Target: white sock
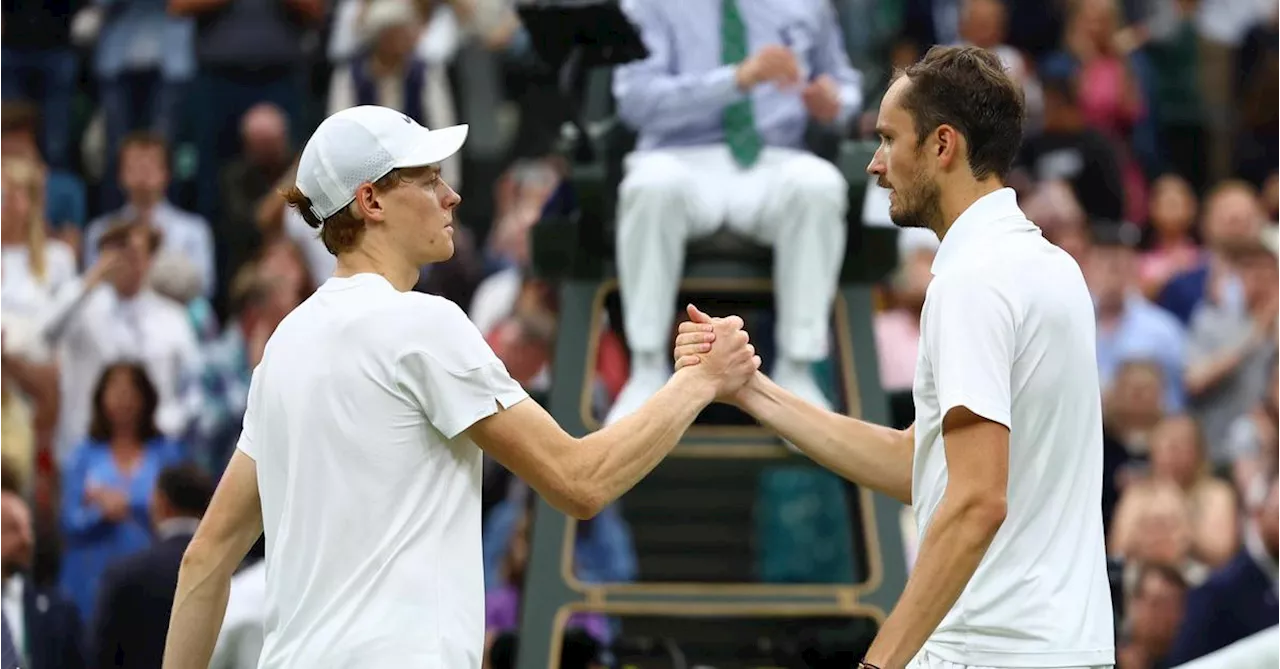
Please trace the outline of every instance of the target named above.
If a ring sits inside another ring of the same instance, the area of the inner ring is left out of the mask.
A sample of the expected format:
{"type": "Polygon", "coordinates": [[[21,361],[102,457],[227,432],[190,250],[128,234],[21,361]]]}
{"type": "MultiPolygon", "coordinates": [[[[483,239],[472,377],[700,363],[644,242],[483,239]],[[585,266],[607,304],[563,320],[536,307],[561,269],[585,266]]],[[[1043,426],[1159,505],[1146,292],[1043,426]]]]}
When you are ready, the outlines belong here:
{"type": "Polygon", "coordinates": [[[669,366],[666,359],[661,353],[633,351],[631,361],[631,373],[633,377],[641,375],[659,376],[669,373],[669,366]]]}
{"type": "Polygon", "coordinates": [[[773,377],[792,378],[812,375],[812,362],[784,358],[780,358],[775,361],[773,372],[773,377]]]}

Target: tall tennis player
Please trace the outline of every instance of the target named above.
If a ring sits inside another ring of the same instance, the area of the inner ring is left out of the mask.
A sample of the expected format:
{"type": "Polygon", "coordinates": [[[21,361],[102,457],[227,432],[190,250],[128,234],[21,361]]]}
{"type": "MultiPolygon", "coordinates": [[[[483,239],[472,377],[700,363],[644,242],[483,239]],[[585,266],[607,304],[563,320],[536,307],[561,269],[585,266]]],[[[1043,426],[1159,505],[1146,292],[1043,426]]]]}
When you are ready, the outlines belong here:
{"type": "MultiPolygon", "coordinates": [[[[933,47],[921,61],[899,73],[883,99],[876,126],[882,142],[867,170],[890,192],[890,215],[897,226],[929,228],[941,238],[924,306],[914,387],[915,425],[902,432],[823,411],[800,400],[759,374],[730,399],[818,462],[848,479],[913,505],[921,541],[917,561],[901,597],[867,653],[862,666],[883,669],[1067,668],[1104,667],[1114,665],[1113,617],[1105,561],[1101,508],[1102,462],[1101,398],[1096,364],[1094,307],[1077,263],[1049,242],[1019,208],[1013,191],[1003,185],[1022,138],[1023,97],[994,54],[974,47],[933,47]]],[[[698,350],[717,338],[717,321],[690,307],[695,322],[682,324],[675,353],[680,369],[699,365],[698,350]]]]}
{"type": "Polygon", "coordinates": [[[440,297],[411,292],[422,265],[448,259],[453,253],[454,212],[461,198],[440,177],[439,164],[463,146],[467,126],[428,130],[401,113],[383,107],[361,106],[336,113],[319,125],[300,157],[296,186],[286,196],[337,257],[337,272],[279,325],[253,375],[239,444],[182,563],[166,646],[166,669],[207,668],[225,610],[231,574],[259,535],[266,533],[266,606],[262,669],[480,669],[484,634],[484,592],[480,530],[482,449],[522,478],[558,509],[587,519],[636,483],[669,452],[704,406],[742,386],[760,366],[738,320],[720,323],[701,364],[677,374],[638,414],[579,440],[569,435],[515,383],[460,307],[440,297]]]}

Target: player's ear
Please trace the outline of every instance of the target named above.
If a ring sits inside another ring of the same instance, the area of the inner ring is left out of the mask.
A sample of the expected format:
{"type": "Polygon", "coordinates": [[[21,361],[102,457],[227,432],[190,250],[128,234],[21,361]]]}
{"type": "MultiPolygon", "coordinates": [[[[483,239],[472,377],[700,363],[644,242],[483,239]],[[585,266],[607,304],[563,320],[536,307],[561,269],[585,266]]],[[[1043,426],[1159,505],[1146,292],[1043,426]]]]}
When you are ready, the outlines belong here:
{"type": "Polygon", "coordinates": [[[354,203],[360,211],[361,218],[366,221],[380,221],[384,219],[384,208],[381,199],[381,195],[372,184],[366,183],[358,187],[356,191],[354,203]]]}
{"type": "Polygon", "coordinates": [[[933,133],[934,146],[932,147],[935,152],[939,162],[939,166],[946,169],[954,165],[963,153],[963,139],[953,126],[942,124],[933,133]]]}

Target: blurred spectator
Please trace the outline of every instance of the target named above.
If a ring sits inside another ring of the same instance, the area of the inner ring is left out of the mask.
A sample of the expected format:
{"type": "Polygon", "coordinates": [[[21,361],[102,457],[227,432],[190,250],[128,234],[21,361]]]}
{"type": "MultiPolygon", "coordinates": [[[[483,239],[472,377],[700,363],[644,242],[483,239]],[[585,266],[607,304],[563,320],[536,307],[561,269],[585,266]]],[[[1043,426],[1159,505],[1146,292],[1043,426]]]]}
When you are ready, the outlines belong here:
{"type": "Polygon", "coordinates": [[[225,313],[228,305],[232,280],[263,243],[263,232],[255,220],[262,198],[271,197],[283,204],[283,200],[276,191],[276,185],[289,170],[294,157],[289,135],[289,120],[279,108],[266,102],[253,106],[241,119],[240,130],[241,153],[223,168],[220,179],[223,208],[220,218],[215,220],[215,240],[217,264],[217,291],[220,306],[219,313],[225,313]]]}
{"type": "Polygon", "coordinates": [[[1255,245],[1263,219],[1256,192],[1250,185],[1238,181],[1226,181],[1215,186],[1205,198],[1201,223],[1201,236],[1206,250],[1197,266],[1176,275],[1167,282],[1156,302],[1185,323],[1189,323],[1196,308],[1206,300],[1227,309],[1239,309],[1241,301],[1239,280],[1234,271],[1230,258],[1235,249],[1243,245],[1255,245]]]}
{"type": "Polygon", "coordinates": [[[150,129],[173,143],[180,118],[182,97],[195,72],[193,47],[194,23],[189,18],[170,15],[163,2],[131,0],[98,0],[95,4],[101,8],[102,17],[93,59],[106,135],[106,166],[101,207],[108,210],[119,208],[122,200],[116,177],[121,144],[129,133],[150,129]]]}
{"type": "MultiPolygon", "coordinates": [[[[1237,53],[1250,27],[1262,19],[1276,4],[1270,0],[1197,0],[1197,22],[1201,40],[1198,46],[1201,60],[1200,85],[1209,110],[1210,152],[1210,180],[1220,180],[1230,175],[1233,134],[1239,122],[1237,115],[1237,53]]],[[[1273,87],[1272,94],[1268,99],[1273,105],[1276,100],[1273,87]]],[[[1277,163],[1273,161],[1268,165],[1273,166],[1277,163]]]]}
{"type": "Polygon", "coordinates": [[[314,291],[317,285],[311,276],[306,259],[298,245],[289,239],[279,239],[261,248],[254,262],[257,271],[264,280],[270,282],[278,282],[287,297],[295,305],[307,299],[314,291]]]}
{"type": "MultiPolygon", "coordinates": [[[[1280,80],[1280,36],[1277,32],[1280,9],[1276,3],[1269,0],[1253,0],[1265,14],[1244,36],[1237,55],[1237,71],[1236,92],[1240,99],[1239,109],[1240,115],[1235,144],[1235,158],[1233,168],[1237,175],[1254,184],[1260,184],[1268,174],[1273,173],[1280,160],[1277,146],[1280,142],[1280,119],[1277,84],[1280,80]]],[[[1247,13],[1250,1],[1242,0],[1239,3],[1247,13]]]]}
{"type": "Polygon", "coordinates": [[[1203,582],[1208,573],[1206,566],[1193,557],[1194,533],[1189,500],[1175,482],[1157,479],[1150,479],[1127,485],[1118,505],[1108,540],[1109,557],[1120,559],[1127,565],[1125,582],[1131,584],[1144,565],[1157,565],[1177,569],[1188,583],[1197,584],[1203,582]]]}
{"type": "MultiPolygon", "coordinates": [[[[498,579],[496,585],[487,591],[485,604],[486,654],[499,635],[511,635],[517,632],[520,613],[520,603],[525,585],[532,537],[533,508],[537,500],[537,495],[527,494],[515,502],[519,514],[515,520],[514,526],[508,525],[510,536],[505,550],[501,555],[498,579]]],[[[600,643],[607,645],[612,637],[609,621],[599,613],[573,613],[565,624],[566,628],[582,629],[600,643]]]]}
{"type": "Polygon", "coordinates": [[[1181,410],[1185,399],[1182,387],[1183,359],[1186,343],[1186,336],[1180,323],[1171,315],[1148,301],[1140,294],[1137,283],[1137,256],[1135,250],[1140,232],[1131,224],[1116,225],[1108,223],[1094,226],[1091,251],[1084,270],[1088,286],[1095,302],[1097,315],[1097,352],[1100,380],[1104,388],[1112,383],[1120,364],[1129,360],[1151,360],[1160,364],[1164,385],[1164,407],[1171,411],[1181,410]]]}
{"type": "Polygon", "coordinates": [[[296,209],[286,206],[286,202],[281,193],[292,187],[296,178],[297,163],[296,158],[286,171],[256,203],[254,220],[265,244],[270,244],[283,239],[291,240],[302,252],[313,284],[320,285],[332,275],[336,266],[336,258],[324,245],[318,232],[306,223],[296,209]]]}
{"type": "Polygon", "coordinates": [[[1123,19],[1117,0],[1079,0],[1069,4],[1061,51],[1045,59],[1042,65],[1042,79],[1066,79],[1074,82],[1080,112],[1086,124],[1099,131],[1111,141],[1118,162],[1124,198],[1124,210],[1119,218],[1139,223],[1146,213],[1145,180],[1133,153],[1131,142],[1134,129],[1148,112],[1141,81],[1131,61],[1135,44],[1132,30],[1122,30],[1123,19]]]}
{"type": "MultiPolygon", "coordinates": [[[[360,28],[365,46],[336,67],[329,88],[328,115],[355,105],[375,104],[399,110],[419,123],[430,128],[448,127],[457,124],[457,113],[448,77],[447,62],[438,57],[430,58],[415,50],[426,25],[435,20],[436,12],[424,17],[418,5],[411,0],[370,0],[362,9],[360,28]]],[[[443,179],[456,189],[461,188],[461,155],[456,155],[441,163],[443,179]]]]}
{"type": "Polygon", "coordinates": [[[73,99],[77,89],[78,59],[70,41],[70,19],[80,8],[89,4],[83,0],[4,0],[2,4],[3,47],[0,51],[0,94],[6,102],[24,99],[38,103],[43,120],[41,142],[42,153],[47,161],[56,167],[69,167],[73,99]]]}
{"type": "Polygon", "coordinates": [[[1156,669],[1170,665],[1165,662],[1183,618],[1187,589],[1186,582],[1177,570],[1166,566],[1155,565],[1142,568],[1126,603],[1127,618],[1123,638],[1117,646],[1117,669],[1156,669]]]}
{"type": "Polygon", "coordinates": [[[61,242],[47,238],[48,229],[42,214],[43,176],[39,164],[24,158],[12,156],[0,160],[0,175],[3,187],[0,215],[0,272],[0,309],[3,337],[0,344],[0,408],[3,412],[3,447],[4,466],[17,473],[22,491],[31,493],[37,452],[47,452],[52,447],[58,418],[58,372],[45,332],[46,322],[65,300],[74,298],[76,273],[75,260],[70,249],[61,242]]]}
{"type": "Polygon", "coordinates": [[[199,268],[185,258],[171,252],[160,252],[153,262],[148,278],[148,284],[159,295],[183,306],[199,342],[205,342],[217,337],[219,330],[219,322],[212,305],[202,294],[202,284],[199,268]]]}
{"type": "Polygon", "coordinates": [[[1077,101],[1075,86],[1071,78],[1043,78],[1044,112],[1043,131],[1025,137],[1018,164],[1038,182],[1061,180],[1067,182],[1080,205],[1089,219],[1121,221],[1125,213],[1125,189],[1116,152],[1108,139],[1096,130],[1087,126],[1077,101]]]}
{"type": "MultiPolygon", "coordinates": [[[[585,583],[630,583],[638,576],[637,560],[630,530],[621,513],[619,503],[607,506],[593,519],[576,523],[573,569],[576,578],[585,583]]],[[[532,510],[537,498],[523,483],[517,481],[512,484],[503,500],[493,507],[484,519],[483,542],[486,590],[493,591],[512,584],[509,560],[517,551],[527,551],[527,546],[516,546],[532,517],[532,510]]]]}
{"type": "Polygon", "coordinates": [[[160,470],[183,459],[180,445],[165,438],[156,427],[158,396],[142,365],[128,363],[108,365],[94,390],[92,423],[87,440],[78,447],[64,471],[61,511],[66,544],[61,580],[62,588],[73,600],[86,620],[92,613],[100,575],[113,561],[148,546],[151,542],[150,501],[160,470]]]}
{"type": "Polygon", "coordinates": [[[1274,358],[1267,364],[1270,371],[1270,384],[1265,398],[1252,409],[1235,420],[1227,436],[1227,445],[1232,462],[1232,474],[1239,493],[1250,508],[1264,497],[1272,474],[1277,470],[1278,427],[1280,423],[1280,361],[1274,358]]]}
{"type": "Polygon", "coordinates": [[[44,166],[45,182],[44,215],[56,234],[70,243],[77,240],[87,221],[86,187],[82,179],[74,173],[63,168],[46,165],[38,147],[37,139],[40,122],[39,113],[34,106],[21,102],[5,102],[0,108],[0,158],[6,161],[12,158],[21,158],[44,166]]]}
{"type": "Polygon", "coordinates": [[[59,461],[64,460],[89,430],[92,392],[108,364],[122,360],[141,361],[159,395],[159,408],[154,419],[161,431],[170,436],[179,436],[189,420],[176,390],[182,377],[192,369],[197,353],[195,333],[183,307],[157,294],[147,284],[152,258],[160,243],[158,233],[148,225],[124,223],[104,232],[100,241],[103,263],[112,269],[89,273],[89,280],[108,274],[105,286],[86,279],[84,296],[56,328],[61,340],[61,411],[57,444],[59,461]]]}
{"type": "MultiPolygon", "coordinates": [[[[468,8],[477,3],[455,0],[410,0],[417,14],[429,18],[424,29],[419,32],[414,49],[417,56],[432,62],[446,63],[452,61],[461,45],[462,29],[455,11],[455,6],[464,5],[468,8]]],[[[373,0],[338,0],[333,6],[332,32],[329,37],[327,52],[328,57],[335,66],[342,65],[358,54],[367,50],[377,31],[370,28],[373,0]]],[[[488,8],[501,11],[511,19],[515,18],[506,2],[483,2],[488,8]]]]}
{"type": "Polygon", "coordinates": [[[1145,361],[1131,361],[1121,364],[1110,387],[1103,390],[1103,431],[1104,465],[1102,499],[1104,522],[1109,532],[1113,522],[1114,511],[1121,493],[1129,483],[1139,478],[1144,469],[1149,449],[1149,436],[1163,416],[1163,378],[1158,364],[1145,361]]]}
{"type": "Polygon", "coordinates": [[[927,289],[932,277],[932,263],[939,242],[933,231],[922,229],[904,229],[899,232],[899,266],[892,278],[888,308],[875,315],[873,324],[879,364],[880,382],[886,392],[892,393],[912,390],[920,335],[920,318],[927,289]]]}
{"type": "Polygon", "coordinates": [[[1031,185],[1028,191],[1020,194],[1020,204],[1028,217],[1040,227],[1047,240],[1066,251],[1082,269],[1087,266],[1090,243],[1087,217],[1068,182],[1060,180],[1050,180],[1031,185]]]}
{"type": "Polygon", "coordinates": [[[1197,215],[1198,203],[1190,184],[1183,178],[1174,174],[1165,174],[1156,179],[1152,185],[1147,234],[1148,242],[1140,260],[1139,273],[1142,294],[1149,299],[1156,300],[1168,281],[1174,276],[1195,268],[1202,260],[1202,252],[1192,234],[1197,215]]]}
{"type": "Polygon", "coordinates": [[[1280,299],[1275,226],[1268,226],[1251,245],[1238,248],[1233,259],[1242,284],[1243,310],[1218,302],[1203,301],[1193,316],[1190,328],[1188,361],[1185,382],[1193,413],[1203,428],[1214,466],[1226,467],[1230,465],[1230,453],[1227,448],[1228,431],[1235,418],[1246,413],[1265,397],[1271,374],[1270,364],[1277,354],[1277,303],[1280,299]]]}
{"type": "Polygon", "coordinates": [[[530,230],[541,218],[543,210],[552,194],[561,183],[560,175],[551,162],[545,161],[520,161],[513,165],[500,177],[495,189],[495,221],[488,237],[485,251],[486,277],[477,288],[467,315],[482,333],[488,333],[504,318],[510,315],[520,293],[522,282],[530,267],[531,255],[530,230]]]}
{"type": "Polygon", "coordinates": [[[34,555],[34,536],[31,515],[26,503],[15,490],[5,489],[0,492],[0,576],[4,577],[0,606],[4,636],[18,656],[18,665],[25,669],[83,669],[86,665],[83,654],[81,620],[75,606],[54,589],[44,589],[32,582],[30,576],[34,555]]]}
{"type": "Polygon", "coordinates": [[[150,515],[155,537],[155,543],[110,565],[102,576],[94,618],[90,655],[98,668],[157,668],[162,666],[166,640],[180,566],[186,549],[212,497],[215,485],[202,470],[191,464],[166,466],[157,476],[150,503],[150,515]]]}
{"type": "Polygon", "coordinates": [[[632,355],[630,379],[605,420],[608,424],[634,411],[660,388],[670,373],[669,342],[687,240],[709,236],[727,225],[730,230],[773,247],[777,354],[771,374],[780,385],[820,406],[831,406],[812,373],[812,363],[827,357],[831,307],[845,248],[847,185],[838,168],[803,149],[803,137],[810,122],[843,134],[862,103],[861,75],[850,66],[830,3],[760,2],[699,3],[691,6],[656,2],[624,2],[629,17],[638,27],[651,55],[615,69],[613,85],[619,116],[639,133],[636,150],[627,157],[618,202],[617,263],[627,339],[632,355]]]}
{"type": "Polygon", "coordinates": [[[232,576],[229,594],[223,621],[208,669],[258,669],[261,651],[264,639],[263,622],[266,615],[266,561],[260,558],[253,561],[232,576]]]}
{"type": "Polygon", "coordinates": [[[1145,25],[1150,37],[1144,49],[1151,62],[1155,94],[1152,100],[1157,118],[1159,139],[1164,159],[1161,163],[1165,169],[1179,175],[1189,183],[1196,193],[1203,193],[1208,183],[1208,140],[1206,111],[1198,77],[1189,75],[1200,71],[1199,37],[1194,17],[1200,0],[1164,0],[1156,3],[1158,16],[1145,25]]]}
{"type": "Polygon", "coordinates": [[[554,286],[534,278],[526,278],[523,282],[512,314],[501,321],[486,334],[486,340],[514,378],[529,392],[546,393],[550,388],[550,365],[555,342],[558,307],[554,286]]]}
{"type": "Polygon", "coordinates": [[[195,52],[198,74],[194,88],[194,110],[198,159],[196,210],[207,220],[219,220],[222,216],[219,188],[219,171],[233,156],[238,147],[235,138],[240,120],[249,109],[259,103],[271,103],[283,110],[295,132],[303,119],[306,43],[309,32],[325,19],[326,0],[167,0],[167,8],[172,15],[193,17],[196,25],[195,52]]]}
{"type": "Polygon", "coordinates": [[[1230,484],[1213,476],[1210,471],[1200,430],[1193,419],[1187,416],[1169,416],[1162,420],[1152,433],[1150,448],[1151,479],[1174,482],[1186,494],[1190,508],[1192,524],[1192,557],[1214,569],[1225,563],[1235,555],[1239,547],[1238,510],[1236,495],[1230,484]]]}
{"type": "Polygon", "coordinates": [[[1277,557],[1280,553],[1278,542],[1280,515],[1277,499],[1277,483],[1273,470],[1265,502],[1256,508],[1246,528],[1244,546],[1235,559],[1214,574],[1203,585],[1189,592],[1186,607],[1186,616],[1168,660],[1170,666],[1176,666],[1208,654],[1255,633],[1276,625],[1280,614],[1277,604],[1277,557]]]}
{"type": "Polygon", "coordinates": [[[1280,173],[1271,172],[1264,181],[1260,195],[1259,204],[1267,220],[1273,222],[1280,220],[1280,173]]]}
{"type": "Polygon", "coordinates": [[[1022,86],[1024,92],[1026,115],[1026,132],[1033,135],[1042,127],[1044,108],[1043,92],[1030,64],[1026,60],[1021,52],[1007,43],[1008,11],[1004,0],[960,0],[959,38],[964,42],[996,53],[1010,76],[1022,86]]]}
{"type": "Polygon", "coordinates": [[[241,268],[231,286],[231,318],[220,337],[202,348],[198,367],[187,379],[183,392],[184,401],[193,417],[188,445],[193,456],[211,471],[221,473],[229,460],[239,436],[247,401],[252,371],[260,361],[268,339],[280,322],[300,301],[283,279],[266,276],[259,266],[251,264],[241,268]]]}
{"type": "Polygon", "coordinates": [[[216,287],[215,254],[209,223],[199,216],[179,209],[168,202],[165,195],[171,179],[167,142],[159,134],[143,131],[128,135],[122,141],[119,152],[119,178],[128,202],[123,208],[99,217],[89,224],[86,234],[85,264],[90,266],[96,263],[101,236],[120,219],[145,223],[161,233],[162,250],[178,253],[200,268],[203,293],[211,296],[216,287]]]}

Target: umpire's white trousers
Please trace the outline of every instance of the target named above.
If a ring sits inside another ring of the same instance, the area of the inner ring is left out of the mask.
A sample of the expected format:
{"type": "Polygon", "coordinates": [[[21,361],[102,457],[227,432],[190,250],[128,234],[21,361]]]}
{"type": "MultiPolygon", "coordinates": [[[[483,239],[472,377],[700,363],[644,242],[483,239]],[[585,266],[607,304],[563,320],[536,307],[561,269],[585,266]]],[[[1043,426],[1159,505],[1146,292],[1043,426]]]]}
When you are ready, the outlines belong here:
{"type": "Polygon", "coordinates": [[[725,145],[638,151],[627,156],[618,207],[617,258],[626,334],[633,352],[660,353],[670,349],[679,283],[682,276],[687,241],[710,235],[724,225],[774,250],[773,270],[778,317],[776,335],[780,353],[789,360],[810,361],[826,357],[831,307],[844,254],[846,236],[847,184],[838,169],[828,162],[804,151],[767,147],[752,169],[739,169],[725,145]]]}
{"type": "MultiPolygon", "coordinates": [[[[944,660],[923,649],[907,666],[907,669],[1020,669],[1016,667],[993,667],[965,665],[944,660]]],[[[1066,668],[1061,669],[1111,669],[1112,665],[1105,666],[1066,668]]]]}

